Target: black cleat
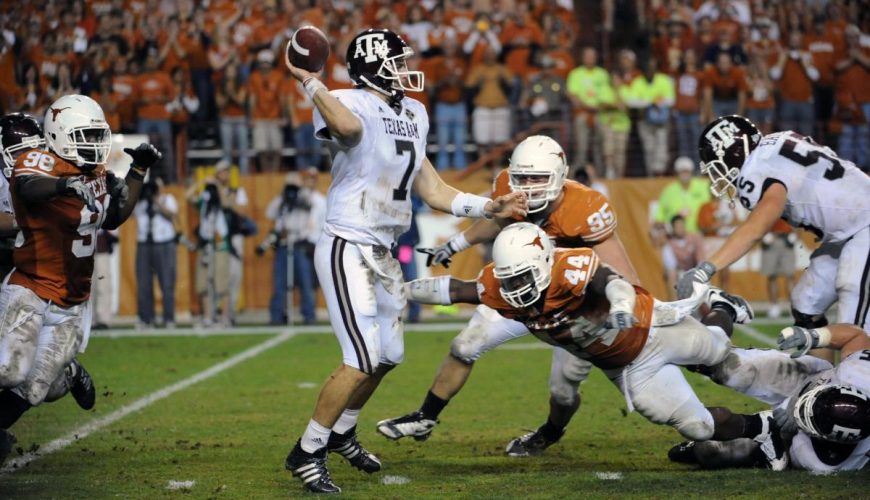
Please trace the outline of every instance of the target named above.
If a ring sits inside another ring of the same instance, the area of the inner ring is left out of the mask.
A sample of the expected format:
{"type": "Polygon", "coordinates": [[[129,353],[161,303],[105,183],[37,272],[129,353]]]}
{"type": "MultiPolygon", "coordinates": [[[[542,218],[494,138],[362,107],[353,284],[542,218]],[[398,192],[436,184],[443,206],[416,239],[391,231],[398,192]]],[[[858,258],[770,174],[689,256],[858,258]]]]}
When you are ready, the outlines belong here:
{"type": "Polygon", "coordinates": [[[782,471],[787,467],[789,458],[787,453],[787,449],[781,437],[779,428],[775,422],[772,411],[768,410],[757,413],[762,420],[762,432],[754,438],[754,441],[759,444],[761,453],[763,453],[767,468],[774,471],[782,471]]]}
{"type": "Polygon", "coordinates": [[[674,462],[689,464],[697,464],[698,462],[694,452],[695,445],[695,441],[685,441],[672,447],[668,452],[668,459],[674,462]]]}
{"type": "Polygon", "coordinates": [[[377,431],[388,438],[395,440],[405,437],[412,437],[418,441],[425,441],[430,437],[432,432],[438,421],[427,418],[420,410],[418,410],[403,416],[391,419],[386,419],[377,423],[377,431]]]}
{"type": "Polygon", "coordinates": [[[524,457],[541,455],[546,448],[559,441],[564,434],[564,430],[560,433],[558,438],[552,440],[545,437],[540,428],[537,430],[514,439],[506,446],[506,455],[514,457],[524,457]]]}
{"type": "Polygon", "coordinates": [[[83,366],[74,358],[65,371],[69,388],[77,404],[84,410],[89,410],[94,407],[96,394],[94,385],[91,376],[83,366]]]}
{"type": "Polygon", "coordinates": [[[0,429],[0,465],[1,467],[5,460],[11,452],[14,446],[17,441],[16,437],[9,431],[4,429],[0,429]]]}
{"type": "Polygon", "coordinates": [[[356,425],[343,434],[331,433],[328,441],[327,448],[329,452],[337,453],[347,459],[351,465],[360,470],[369,474],[380,471],[382,467],[380,460],[373,454],[366,450],[358,441],[356,435],[356,425]]]}
{"type": "Polygon", "coordinates": [[[300,441],[298,441],[285,460],[285,468],[292,472],[293,476],[298,477],[302,480],[304,488],[309,492],[318,493],[340,493],[341,489],[332,480],[326,466],[327,454],[326,446],[313,453],[307,453],[301,448],[300,441]]]}

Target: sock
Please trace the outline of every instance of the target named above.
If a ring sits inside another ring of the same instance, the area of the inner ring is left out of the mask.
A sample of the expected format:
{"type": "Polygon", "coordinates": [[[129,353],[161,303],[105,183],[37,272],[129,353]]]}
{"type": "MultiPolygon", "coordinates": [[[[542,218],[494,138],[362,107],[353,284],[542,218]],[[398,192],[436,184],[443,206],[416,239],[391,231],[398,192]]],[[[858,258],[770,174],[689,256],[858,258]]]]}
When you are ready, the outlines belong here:
{"type": "Polygon", "coordinates": [[[750,438],[754,438],[761,434],[763,429],[763,424],[761,416],[756,414],[757,415],[743,415],[744,423],[744,428],[743,437],[750,438]]]}
{"type": "Polygon", "coordinates": [[[352,409],[346,409],[341,415],[336,423],[332,428],[332,432],[338,434],[345,434],[351,429],[355,427],[360,413],[360,409],[350,410],[352,409]]]}
{"type": "Polygon", "coordinates": [[[421,407],[420,410],[426,418],[436,421],[440,413],[444,408],[448,404],[449,400],[442,399],[435,395],[430,390],[427,394],[421,407]]]}
{"type": "Polygon", "coordinates": [[[540,427],[539,431],[545,439],[551,442],[554,442],[559,440],[563,434],[563,429],[555,425],[548,419],[545,424],[540,427]]]}
{"type": "Polygon", "coordinates": [[[732,322],[736,322],[737,315],[735,309],[731,305],[721,302],[717,302],[711,306],[711,311],[719,310],[725,313],[730,317],[732,322]]]}
{"type": "Polygon", "coordinates": [[[311,419],[300,441],[300,445],[303,451],[309,453],[313,453],[327,445],[328,440],[331,430],[319,424],[313,419],[311,419]]]}
{"type": "Polygon", "coordinates": [[[31,406],[29,402],[10,390],[4,390],[0,392],[0,428],[7,429],[13,425],[31,406]]]}

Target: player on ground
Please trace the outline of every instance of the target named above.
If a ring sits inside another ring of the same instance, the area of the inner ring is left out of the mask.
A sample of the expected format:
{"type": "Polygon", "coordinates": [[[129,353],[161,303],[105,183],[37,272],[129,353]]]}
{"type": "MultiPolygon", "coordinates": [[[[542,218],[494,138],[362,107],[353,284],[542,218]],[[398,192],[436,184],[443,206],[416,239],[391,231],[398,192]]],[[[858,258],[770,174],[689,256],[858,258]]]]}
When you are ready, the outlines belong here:
{"type": "Polygon", "coordinates": [[[364,449],[356,439],[356,423],[360,411],[386,373],[402,361],[404,352],[402,314],[406,301],[400,264],[389,253],[397,237],[409,229],[412,214],[410,196],[412,188],[430,207],[459,216],[480,218],[524,216],[526,212],[526,197],[519,193],[491,199],[460,192],[444,183],[425,156],[429,120],[422,103],[405,96],[405,91],[422,91],[423,73],[408,70],[406,61],[414,52],[395,32],[369,29],[357,35],[347,47],[347,69],[357,88],[330,92],[315,75],[286,62],[293,76],[300,81],[315,105],[314,120],[315,134],[331,148],[333,180],[327,197],[327,219],[315,251],[315,266],[326,300],[332,326],[342,348],[343,362],[323,385],[313,415],[305,431],[287,457],[285,464],[309,491],[327,493],[341,491],[330,477],[326,465],[327,451],[339,453],[358,469],[371,473],[381,469],[378,458],[364,449]]]}
{"type": "MultiPolygon", "coordinates": [[[[771,405],[787,442],[792,466],[816,472],[860,470],[870,461],[870,339],[863,330],[852,325],[836,324],[816,329],[789,327],[783,330],[779,339],[779,349],[798,349],[791,356],[779,351],[735,348],[726,361],[713,368],[710,375],[713,380],[771,405]],[[843,360],[834,368],[827,361],[805,355],[811,348],[830,347],[840,351],[843,360]]],[[[725,443],[712,441],[702,443],[686,442],[676,446],[668,453],[671,460],[687,463],[695,463],[708,468],[750,466],[758,462],[758,445],[748,440],[736,440],[725,443]]]]}
{"type": "MultiPolygon", "coordinates": [[[[494,196],[515,192],[525,192],[529,199],[529,213],[525,220],[541,227],[558,246],[567,247],[593,246],[601,259],[634,284],[639,284],[636,274],[615,231],[616,218],[605,195],[566,178],[569,170],[562,147],[550,137],[532,135],[514,148],[508,168],[497,176],[493,189],[494,196]]],[[[519,322],[505,318],[485,305],[479,305],[467,326],[455,339],[419,409],[404,416],[380,421],[377,426],[379,432],[389,438],[413,437],[418,440],[427,440],[438,421],[438,416],[450,400],[459,392],[471,373],[474,363],[485,353],[510,340],[528,334],[528,330],[519,322]]],[[[554,349],[550,379],[550,411],[547,421],[535,431],[514,439],[508,444],[506,451],[509,456],[538,455],[562,437],[565,428],[580,405],[579,384],[588,377],[591,365],[588,361],[569,355],[561,349],[554,349]]],[[[475,244],[492,241],[510,220],[501,222],[480,220],[436,249],[420,249],[430,255],[427,265],[441,264],[447,267],[453,255],[475,244]]]]}
{"type": "Polygon", "coordinates": [[[718,118],[709,124],[701,135],[699,146],[702,168],[712,181],[711,190],[715,196],[737,198],[751,213],[708,260],[682,275],[678,284],[678,297],[684,297],[691,293],[693,282],[707,283],[718,269],[728,266],[747,253],[769,230],[779,217],[794,226],[812,231],[823,243],[812,255],[810,264],[791,293],[792,307],[796,325],[808,328],[820,327],[828,324],[824,314],[834,301],[838,301],[838,322],[855,324],[867,331],[870,306],[870,178],[849,161],[839,158],[833,151],[791,131],[776,133],[762,137],[755,125],[746,118],[737,115],[718,118]]]}
{"type": "Polygon", "coordinates": [[[705,408],[683,376],[679,365],[716,366],[726,358],[731,348],[729,336],[734,321],[745,322],[751,318],[751,310],[743,299],[698,284],[694,296],[681,302],[659,303],[643,288],[632,285],[599,260],[592,248],[554,249],[543,229],[529,223],[515,223],[502,230],[493,245],[493,262],[485,267],[475,281],[460,281],[447,276],[412,281],[408,285],[410,299],[425,303],[485,303],[504,316],[521,322],[540,340],[565,349],[599,367],[624,395],[629,411],[636,410],[651,422],[670,425],[684,436],[696,436],[698,442],[710,439],[725,440],[746,437],[756,439],[767,454],[771,468],[781,470],[785,465],[784,448],[778,438],[771,412],[754,415],[737,415],[724,408],[705,408]],[[712,310],[701,323],[689,315],[707,297],[712,310]]]}
{"type": "Polygon", "coordinates": [[[143,143],[136,150],[124,149],[134,160],[125,180],[106,174],[105,165],[111,147],[111,135],[102,110],[96,102],[86,96],[69,95],[60,98],[48,108],[44,122],[47,151],[29,150],[16,159],[10,183],[14,211],[20,230],[14,256],[15,268],[0,293],[0,386],[13,388],[0,392],[0,429],[6,430],[28,409],[44,401],[52,386],[79,350],[85,347],[90,324],[87,307],[95,246],[95,236],[97,228],[115,229],[128,218],[138,198],[145,172],[160,156],[154,147],[143,143]]]}

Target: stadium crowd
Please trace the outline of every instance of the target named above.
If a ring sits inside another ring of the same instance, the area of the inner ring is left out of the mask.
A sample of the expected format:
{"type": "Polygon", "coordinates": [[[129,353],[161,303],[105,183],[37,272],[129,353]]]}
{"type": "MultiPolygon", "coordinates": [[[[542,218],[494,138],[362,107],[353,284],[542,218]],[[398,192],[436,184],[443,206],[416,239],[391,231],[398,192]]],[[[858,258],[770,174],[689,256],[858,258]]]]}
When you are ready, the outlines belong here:
{"type": "Polygon", "coordinates": [[[422,57],[414,59],[427,78],[426,91],[413,96],[427,104],[433,119],[433,158],[438,168],[466,168],[470,151],[485,152],[527,129],[552,133],[570,147],[575,173],[590,161],[601,177],[665,174],[676,155],[698,159],[695,144],[701,125],[716,115],[741,112],[764,129],[791,128],[831,146],[863,168],[868,167],[870,91],[864,83],[870,75],[870,14],[860,1],[692,0],[607,0],[600,2],[553,0],[474,0],[391,2],[380,0],[264,0],[163,1],[157,0],[5,1],[0,10],[0,112],[22,111],[41,117],[48,103],[64,93],[78,92],[95,97],[105,110],[114,131],[149,133],[165,154],[160,175],[170,184],[187,178],[188,148],[222,148],[222,159],[236,163],[243,174],[256,169],[323,167],[324,161],[311,133],[312,105],[284,68],[282,50],[294,27],[310,24],[323,28],[334,45],[324,73],[330,89],[351,86],[343,60],[348,40],[365,26],[380,26],[402,33],[422,57]],[[574,15],[587,4],[604,7],[600,23],[574,15]]]}

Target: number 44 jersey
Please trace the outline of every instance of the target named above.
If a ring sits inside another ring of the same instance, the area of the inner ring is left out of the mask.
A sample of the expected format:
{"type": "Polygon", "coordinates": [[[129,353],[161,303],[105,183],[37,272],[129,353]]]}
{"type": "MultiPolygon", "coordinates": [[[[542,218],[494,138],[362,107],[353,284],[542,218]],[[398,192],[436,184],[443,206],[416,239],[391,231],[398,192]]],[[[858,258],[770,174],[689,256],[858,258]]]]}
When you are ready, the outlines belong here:
{"type": "Polygon", "coordinates": [[[86,174],[65,160],[47,151],[33,150],[18,157],[15,165],[11,182],[12,199],[17,222],[20,228],[14,252],[15,269],[8,282],[25,287],[44,300],[53,302],[63,307],[70,307],[85,302],[90,294],[97,230],[103,223],[110,197],[107,193],[105,168],[101,166],[86,174]],[[17,183],[26,176],[34,176],[54,178],[81,176],[95,194],[97,213],[92,212],[79,198],[72,196],[56,196],[43,203],[27,203],[17,193],[17,183]]]}
{"type": "Polygon", "coordinates": [[[767,188],[774,183],[782,184],[787,191],[786,206],[781,217],[794,226],[809,230],[825,241],[845,241],[870,223],[870,178],[847,160],[839,158],[832,150],[796,133],[787,131],[765,136],[743,165],[737,183],[741,203],[750,210],[756,206],[767,188]]]}
{"type": "MultiPolygon", "coordinates": [[[[391,247],[398,236],[410,228],[412,210],[410,197],[413,183],[425,157],[429,122],[426,110],[421,103],[405,96],[398,110],[368,90],[350,89],[330,92],[362,122],[363,131],[360,143],[350,148],[333,147],[332,181],[327,198],[327,219],[323,229],[328,233],[355,243],[391,247]]],[[[333,142],[319,109],[315,110],[313,119],[316,137],[321,140],[333,142]]]]}

